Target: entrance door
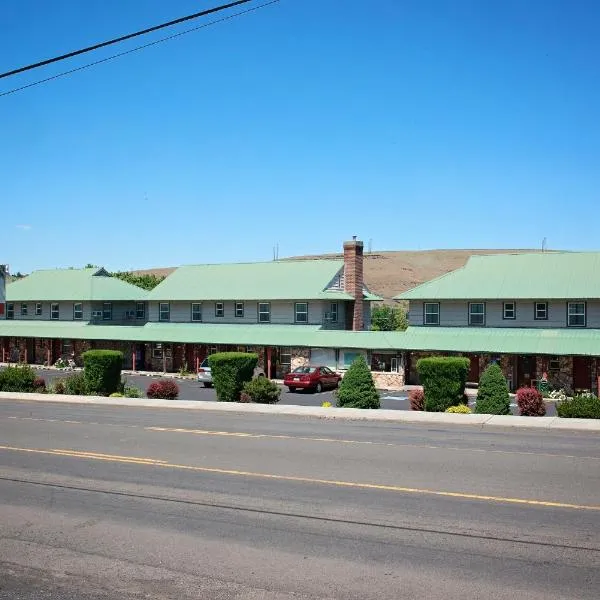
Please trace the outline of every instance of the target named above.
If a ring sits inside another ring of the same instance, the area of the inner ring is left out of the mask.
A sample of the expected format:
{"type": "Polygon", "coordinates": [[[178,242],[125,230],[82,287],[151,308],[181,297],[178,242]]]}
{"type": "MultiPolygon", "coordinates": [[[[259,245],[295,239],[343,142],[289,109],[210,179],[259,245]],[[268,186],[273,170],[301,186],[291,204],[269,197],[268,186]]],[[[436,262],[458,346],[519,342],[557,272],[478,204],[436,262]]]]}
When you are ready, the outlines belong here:
{"type": "Polygon", "coordinates": [[[536,356],[532,355],[519,355],[517,361],[517,387],[521,387],[525,386],[527,387],[531,386],[531,382],[536,379],[536,356]]]}
{"type": "Polygon", "coordinates": [[[52,364],[55,364],[58,360],[58,359],[62,357],[62,340],[58,339],[55,339],[51,341],[52,345],[52,364]]]}
{"type": "Polygon", "coordinates": [[[468,358],[470,358],[470,368],[468,378],[469,383],[478,383],[480,378],[479,359],[479,355],[472,355],[468,358]]]}
{"type": "Polygon", "coordinates": [[[145,344],[139,344],[139,343],[135,345],[135,350],[136,360],[135,362],[136,370],[141,371],[145,371],[145,344]]]}
{"type": "Polygon", "coordinates": [[[586,357],[573,357],[573,386],[574,390],[591,390],[591,360],[586,357]]]}
{"type": "Polygon", "coordinates": [[[30,364],[35,364],[36,362],[35,349],[35,339],[31,338],[27,338],[26,342],[27,354],[27,362],[30,364]]]}

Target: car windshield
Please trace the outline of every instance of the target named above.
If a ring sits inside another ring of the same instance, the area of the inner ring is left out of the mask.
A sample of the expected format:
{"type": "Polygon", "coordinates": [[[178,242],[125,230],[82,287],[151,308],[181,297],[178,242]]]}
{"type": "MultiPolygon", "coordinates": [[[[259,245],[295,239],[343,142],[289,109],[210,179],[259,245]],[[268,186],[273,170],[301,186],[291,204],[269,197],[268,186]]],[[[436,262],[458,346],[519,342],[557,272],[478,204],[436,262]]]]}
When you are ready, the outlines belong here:
{"type": "Polygon", "coordinates": [[[204,368],[208,368],[209,367],[208,358],[205,358],[200,365],[200,367],[204,368]]]}
{"type": "Polygon", "coordinates": [[[312,367],[302,366],[303,367],[298,367],[293,370],[293,373],[298,374],[307,374],[315,372],[316,368],[312,367]]]}

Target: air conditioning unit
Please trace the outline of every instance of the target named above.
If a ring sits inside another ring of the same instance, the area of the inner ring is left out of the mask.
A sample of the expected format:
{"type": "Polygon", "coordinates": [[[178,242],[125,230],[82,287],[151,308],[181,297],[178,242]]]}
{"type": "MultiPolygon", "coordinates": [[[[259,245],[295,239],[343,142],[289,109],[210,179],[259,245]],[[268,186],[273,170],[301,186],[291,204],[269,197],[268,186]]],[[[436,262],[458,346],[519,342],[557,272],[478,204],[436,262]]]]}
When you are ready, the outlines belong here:
{"type": "Polygon", "coordinates": [[[102,311],[92,311],[92,318],[102,318],[102,311]]]}

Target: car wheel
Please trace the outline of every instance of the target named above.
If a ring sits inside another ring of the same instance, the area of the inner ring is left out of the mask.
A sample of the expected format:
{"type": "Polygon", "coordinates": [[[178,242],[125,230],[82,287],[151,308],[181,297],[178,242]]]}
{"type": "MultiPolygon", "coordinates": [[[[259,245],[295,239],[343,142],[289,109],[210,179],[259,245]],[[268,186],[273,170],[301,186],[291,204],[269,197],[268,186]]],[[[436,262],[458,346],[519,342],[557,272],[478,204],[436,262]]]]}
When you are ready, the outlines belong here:
{"type": "Polygon", "coordinates": [[[294,387],[288,387],[288,389],[290,393],[294,393],[296,392],[296,388],[294,387]]]}
{"type": "Polygon", "coordinates": [[[315,388],[315,392],[317,393],[321,393],[323,389],[321,382],[318,382],[315,388]]]}
{"type": "Polygon", "coordinates": [[[210,388],[212,387],[212,383],[207,382],[203,382],[205,383],[203,384],[205,388],[210,388]]]}

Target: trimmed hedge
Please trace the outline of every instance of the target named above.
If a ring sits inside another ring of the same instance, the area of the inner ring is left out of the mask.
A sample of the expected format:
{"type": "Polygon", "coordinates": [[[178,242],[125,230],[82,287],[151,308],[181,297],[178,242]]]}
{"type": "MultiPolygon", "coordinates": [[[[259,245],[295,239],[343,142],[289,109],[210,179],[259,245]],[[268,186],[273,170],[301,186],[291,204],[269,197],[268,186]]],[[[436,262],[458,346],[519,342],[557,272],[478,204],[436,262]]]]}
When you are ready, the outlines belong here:
{"type": "Polygon", "coordinates": [[[0,370],[0,391],[11,392],[32,392],[36,391],[36,381],[37,377],[34,370],[27,364],[10,366],[0,370]]]}
{"type": "Polygon", "coordinates": [[[424,389],[424,403],[425,411],[432,412],[444,412],[448,407],[466,403],[466,399],[464,391],[469,367],[469,359],[461,357],[429,357],[420,359],[417,363],[417,370],[424,389]]]}
{"type": "Polygon", "coordinates": [[[280,387],[275,383],[265,377],[260,377],[244,383],[240,398],[242,402],[247,401],[256,403],[273,404],[279,402],[281,391],[280,387]]]}
{"type": "Polygon", "coordinates": [[[337,406],[344,407],[366,409],[376,409],[380,408],[380,397],[375,386],[371,372],[364,358],[360,355],[352,364],[347,371],[342,379],[336,392],[337,406]]]}
{"type": "Polygon", "coordinates": [[[161,399],[174,400],[178,398],[179,392],[179,387],[172,379],[162,379],[152,382],[149,386],[146,393],[148,398],[153,399],[161,399]]]}
{"type": "Polygon", "coordinates": [[[481,414],[504,415],[510,414],[510,397],[507,382],[499,365],[495,364],[490,364],[485,370],[481,376],[479,384],[475,408],[475,412],[481,414]]]}
{"type": "Polygon", "coordinates": [[[208,357],[208,362],[211,369],[212,381],[216,391],[217,399],[223,402],[235,402],[239,401],[244,384],[252,379],[256,367],[258,363],[258,356],[254,353],[230,352],[223,352],[214,354],[208,357]]]}
{"type": "Polygon", "coordinates": [[[537,389],[533,387],[524,387],[517,390],[516,396],[517,404],[519,408],[521,416],[544,416],[546,412],[545,404],[541,392],[537,389]]]}
{"type": "Polygon", "coordinates": [[[585,394],[561,401],[557,403],[556,408],[558,416],[564,418],[577,418],[600,419],[600,399],[594,395],[590,394],[585,394]]]}
{"type": "Polygon", "coordinates": [[[84,376],[85,386],[88,394],[108,396],[113,393],[121,391],[121,371],[123,360],[123,355],[121,351],[105,350],[90,350],[82,354],[84,369],[84,376]]]}

